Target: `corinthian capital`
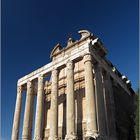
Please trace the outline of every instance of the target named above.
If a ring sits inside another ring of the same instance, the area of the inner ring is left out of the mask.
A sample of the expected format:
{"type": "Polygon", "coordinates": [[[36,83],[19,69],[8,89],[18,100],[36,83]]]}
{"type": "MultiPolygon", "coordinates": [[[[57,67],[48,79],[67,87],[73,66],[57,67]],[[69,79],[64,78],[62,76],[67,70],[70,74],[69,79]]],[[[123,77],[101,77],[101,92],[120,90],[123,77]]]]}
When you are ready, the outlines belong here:
{"type": "Polygon", "coordinates": [[[86,53],[83,58],[84,62],[84,63],[88,61],[92,61],[92,58],[91,53],[86,53]]]}
{"type": "Polygon", "coordinates": [[[58,75],[58,70],[55,68],[53,68],[52,73],[53,77],[55,75],[58,75]]]}
{"type": "Polygon", "coordinates": [[[38,80],[38,82],[39,84],[43,82],[43,75],[39,75],[38,80]]]}
{"type": "Polygon", "coordinates": [[[33,82],[29,81],[27,83],[27,89],[32,87],[32,83],[33,82]]]}
{"type": "Polygon", "coordinates": [[[70,60],[68,60],[66,66],[67,66],[67,70],[72,69],[73,69],[73,62],[70,60]]]}
{"type": "Polygon", "coordinates": [[[22,86],[17,86],[17,93],[21,93],[22,91],[22,86]]]}

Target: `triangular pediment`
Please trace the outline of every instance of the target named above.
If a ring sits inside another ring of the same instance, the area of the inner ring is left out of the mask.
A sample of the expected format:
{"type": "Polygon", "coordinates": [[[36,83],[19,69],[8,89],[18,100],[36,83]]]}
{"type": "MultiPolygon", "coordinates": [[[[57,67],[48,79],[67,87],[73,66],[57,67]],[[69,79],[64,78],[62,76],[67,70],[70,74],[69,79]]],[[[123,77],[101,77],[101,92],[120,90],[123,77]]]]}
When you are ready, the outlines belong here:
{"type": "Polygon", "coordinates": [[[54,48],[51,53],[50,57],[51,57],[59,52],[60,52],[61,48],[62,48],[60,44],[58,43],[54,48]]]}

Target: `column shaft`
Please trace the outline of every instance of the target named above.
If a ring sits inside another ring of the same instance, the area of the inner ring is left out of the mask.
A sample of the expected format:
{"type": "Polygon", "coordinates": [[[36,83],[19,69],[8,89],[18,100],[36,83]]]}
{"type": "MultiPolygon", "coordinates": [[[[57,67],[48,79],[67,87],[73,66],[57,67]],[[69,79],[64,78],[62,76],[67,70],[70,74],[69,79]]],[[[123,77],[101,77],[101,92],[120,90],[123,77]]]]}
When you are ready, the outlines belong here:
{"type": "Polygon", "coordinates": [[[55,68],[52,72],[52,78],[51,93],[51,113],[50,128],[50,133],[49,140],[53,140],[57,139],[58,133],[58,98],[57,100],[58,96],[58,73],[56,69],[55,68]]]}
{"type": "Polygon", "coordinates": [[[19,134],[20,119],[21,114],[20,116],[21,112],[22,100],[22,91],[21,86],[18,86],[17,89],[17,95],[15,109],[14,118],[13,122],[12,137],[11,139],[14,140],[18,140],[19,134]]]}
{"type": "Polygon", "coordinates": [[[96,115],[96,111],[95,96],[94,84],[93,79],[93,74],[92,65],[91,60],[92,62],[91,56],[90,54],[86,54],[84,57],[84,62],[85,78],[85,88],[86,104],[87,115],[86,119],[87,127],[86,137],[91,137],[96,138],[97,136],[97,128],[96,115]]]}
{"type": "Polygon", "coordinates": [[[38,79],[38,90],[37,97],[36,112],[35,126],[35,130],[34,139],[37,140],[42,140],[43,128],[43,123],[42,125],[43,119],[42,121],[43,117],[43,107],[44,103],[42,102],[44,102],[44,98],[43,85],[43,76],[39,76],[38,79]]]}
{"type": "Polygon", "coordinates": [[[33,115],[34,99],[33,89],[33,85],[31,81],[28,81],[27,84],[27,91],[26,98],[25,109],[24,116],[23,127],[22,136],[22,140],[31,140],[32,138],[32,127],[33,115]]]}
{"type": "Polygon", "coordinates": [[[97,108],[98,112],[97,110],[98,116],[98,121],[99,133],[100,137],[104,137],[104,139],[107,135],[107,130],[106,119],[105,104],[104,97],[103,88],[103,84],[102,75],[103,77],[102,73],[102,69],[100,65],[98,64],[96,64],[95,68],[94,66],[95,76],[95,86],[96,84],[95,88],[97,99],[97,106],[98,110],[97,108]]]}
{"type": "MultiPolygon", "coordinates": [[[[44,140],[47,136],[47,127],[48,123],[47,125],[48,116],[49,104],[49,103],[47,99],[47,97],[45,97],[44,102],[45,106],[44,104],[44,111],[45,109],[44,114],[45,119],[44,122],[44,140]]],[[[45,81],[45,85],[46,89],[45,87],[45,93],[48,94],[48,81],[45,81]]]]}
{"type": "Polygon", "coordinates": [[[66,103],[67,110],[66,113],[66,127],[67,125],[66,132],[67,132],[65,140],[66,139],[72,139],[70,140],[76,139],[75,130],[75,105],[74,90],[74,76],[73,65],[72,61],[68,61],[67,66],[67,88],[66,93],[67,91],[66,100],[67,105],[66,103]]]}
{"type": "Polygon", "coordinates": [[[116,132],[115,121],[115,108],[114,101],[113,92],[112,83],[110,78],[110,74],[107,72],[103,75],[104,81],[103,79],[104,87],[104,91],[105,97],[106,103],[105,101],[107,116],[108,132],[108,134],[110,138],[110,139],[114,139],[115,140],[116,136],[116,132]]]}

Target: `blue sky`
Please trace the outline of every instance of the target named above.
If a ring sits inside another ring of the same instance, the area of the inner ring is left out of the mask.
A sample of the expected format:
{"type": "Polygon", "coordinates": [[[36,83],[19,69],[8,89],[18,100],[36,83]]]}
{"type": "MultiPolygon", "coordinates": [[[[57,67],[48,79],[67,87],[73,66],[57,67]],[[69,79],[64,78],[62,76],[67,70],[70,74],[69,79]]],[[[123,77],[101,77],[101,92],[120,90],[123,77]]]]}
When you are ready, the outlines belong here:
{"type": "MultiPolygon", "coordinates": [[[[17,80],[21,77],[46,64],[51,61],[49,57],[51,51],[55,45],[59,42],[65,47],[68,38],[70,34],[74,39],[79,39],[79,35],[76,33],[81,29],[87,29],[100,38],[104,45],[108,50],[107,58],[111,60],[121,73],[127,75],[132,82],[132,86],[135,91],[138,86],[138,0],[95,0],[79,0],[75,1],[73,0],[69,1],[63,0],[58,1],[50,0],[29,0],[22,0],[18,1],[14,0],[3,0],[2,5],[2,97],[2,110],[1,108],[2,120],[1,126],[2,132],[2,138],[5,140],[10,140],[12,127],[16,96],[16,86],[17,80]]],[[[23,119],[23,112],[22,117],[23,119]]]]}

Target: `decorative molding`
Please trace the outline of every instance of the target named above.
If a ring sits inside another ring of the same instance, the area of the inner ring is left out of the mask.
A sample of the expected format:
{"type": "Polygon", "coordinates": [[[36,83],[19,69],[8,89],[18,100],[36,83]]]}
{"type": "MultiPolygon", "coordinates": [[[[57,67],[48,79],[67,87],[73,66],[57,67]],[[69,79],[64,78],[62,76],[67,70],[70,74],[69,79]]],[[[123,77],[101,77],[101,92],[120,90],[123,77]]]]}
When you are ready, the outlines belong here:
{"type": "Polygon", "coordinates": [[[51,58],[55,55],[61,51],[62,46],[58,43],[54,48],[51,53],[50,55],[50,59],[51,58]]]}
{"type": "Polygon", "coordinates": [[[77,32],[81,35],[81,39],[82,39],[92,34],[87,30],[81,30],[77,32]]]}

